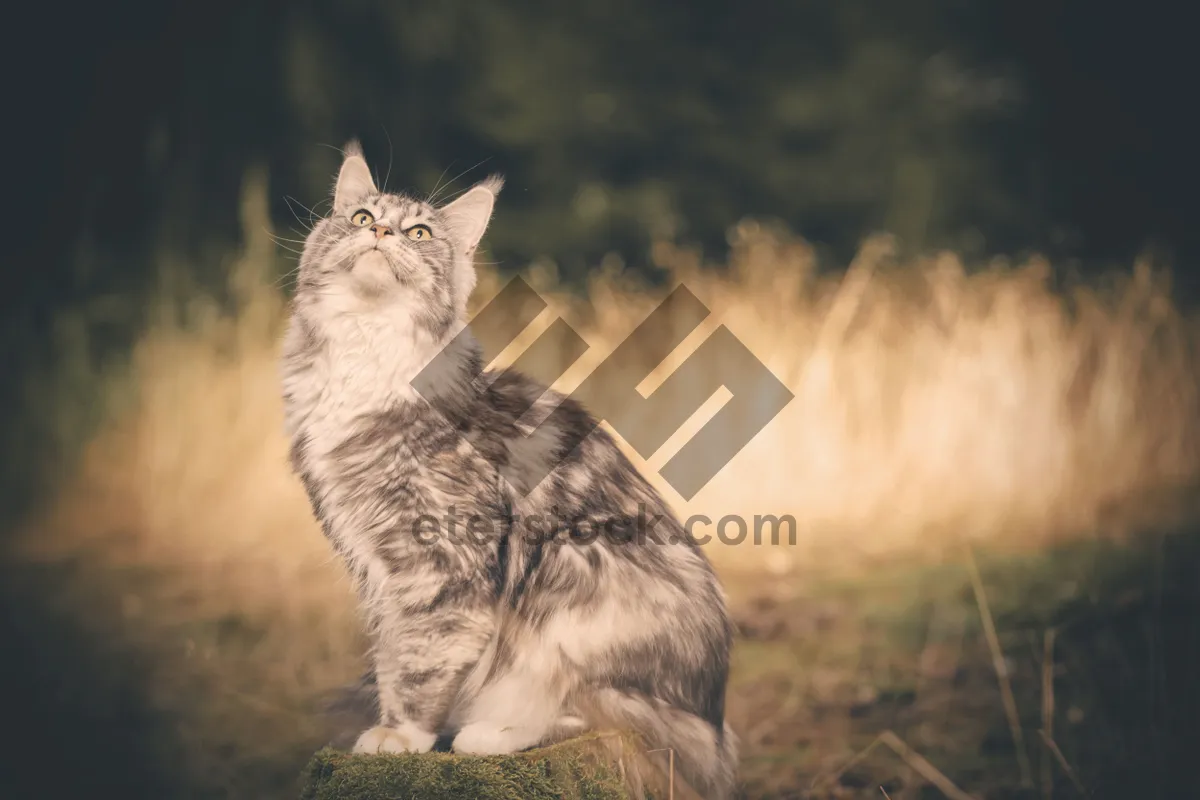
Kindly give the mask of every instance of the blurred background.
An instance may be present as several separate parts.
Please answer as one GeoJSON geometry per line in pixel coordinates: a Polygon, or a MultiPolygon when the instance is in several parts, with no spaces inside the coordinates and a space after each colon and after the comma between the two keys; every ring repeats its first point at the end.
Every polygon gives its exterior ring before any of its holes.
{"type": "MultiPolygon", "coordinates": [[[[1200,468],[1200,244],[1189,31],[1163,1],[1126,9],[1073,2],[926,0],[820,3],[354,2],[139,4],[63,11],[61,20],[11,28],[9,106],[23,110],[9,169],[19,216],[0,314],[0,412],[0,701],[18,741],[2,751],[13,797],[296,797],[300,768],[329,733],[316,708],[361,669],[362,648],[349,589],[287,468],[274,361],[301,239],[326,204],[344,141],[358,136],[380,180],[393,189],[456,192],[496,170],[508,176],[485,246],[476,308],[520,272],[586,337],[595,364],[681,280],[767,365],[797,399],[691,502],[657,482],[680,513],[793,515],[797,543],[710,547],[740,623],[728,714],[743,737],[746,797],[919,797],[1188,796],[1187,756],[1199,737],[1200,614],[1193,495],[1200,468]]],[[[688,437],[685,430],[641,466],[652,475],[688,437]]]]}

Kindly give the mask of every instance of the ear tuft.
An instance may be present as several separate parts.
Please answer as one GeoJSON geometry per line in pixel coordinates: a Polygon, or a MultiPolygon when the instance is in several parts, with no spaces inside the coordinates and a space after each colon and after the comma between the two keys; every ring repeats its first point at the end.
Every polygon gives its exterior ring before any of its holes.
{"type": "Polygon", "coordinates": [[[335,185],[333,207],[335,212],[343,211],[349,205],[362,200],[369,195],[377,192],[373,178],[363,156],[362,148],[357,140],[351,140],[344,148],[344,160],[335,185]]]}
{"type": "Polygon", "coordinates": [[[493,173],[476,185],[479,187],[488,189],[492,193],[493,197],[498,196],[505,184],[505,179],[503,175],[498,173],[493,173]]]}

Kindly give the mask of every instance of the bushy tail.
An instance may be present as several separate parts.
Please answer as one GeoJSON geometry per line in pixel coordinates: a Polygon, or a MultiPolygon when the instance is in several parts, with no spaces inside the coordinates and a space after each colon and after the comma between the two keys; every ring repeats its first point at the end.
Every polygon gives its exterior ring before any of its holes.
{"type": "Polygon", "coordinates": [[[679,798],[701,798],[705,800],[731,800],[735,794],[738,753],[736,736],[727,724],[718,729],[702,718],[657,700],[637,694],[608,689],[596,692],[581,703],[583,714],[591,728],[631,731],[641,739],[648,751],[636,775],[629,775],[631,788],[641,794],[648,790],[656,797],[666,797],[670,782],[670,751],[674,751],[674,797],[679,798]]]}

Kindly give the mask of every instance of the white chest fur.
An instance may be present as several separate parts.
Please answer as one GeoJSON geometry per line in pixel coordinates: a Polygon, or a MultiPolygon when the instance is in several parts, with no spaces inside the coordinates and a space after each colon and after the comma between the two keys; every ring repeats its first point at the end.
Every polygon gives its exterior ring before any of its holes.
{"type": "Polygon", "coordinates": [[[387,573],[374,547],[360,533],[371,525],[345,496],[354,488],[341,485],[335,450],[361,427],[362,421],[370,415],[420,400],[411,384],[416,375],[440,349],[441,344],[413,326],[406,314],[360,314],[306,322],[318,332],[319,345],[306,336],[297,318],[292,320],[283,347],[283,387],[285,398],[285,424],[290,440],[302,442],[304,469],[322,507],[330,532],[349,561],[367,577],[368,591],[379,592],[387,573]]]}

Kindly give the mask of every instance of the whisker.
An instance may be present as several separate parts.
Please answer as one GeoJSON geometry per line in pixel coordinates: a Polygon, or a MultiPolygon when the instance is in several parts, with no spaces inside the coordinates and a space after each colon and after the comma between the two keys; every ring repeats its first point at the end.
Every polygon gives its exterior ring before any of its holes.
{"type": "Polygon", "coordinates": [[[280,242],[276,241],[275,244],[280,248],[284,250],[297,256],[303,255],[303,251],[292,248],[285,245],[280,242]]]}
{"type": "Polygon", "coordinates": [[[317,146],[325,147],[333,150],[345,157],[346,154],[344,149],[330,144],[318,142],[317,146]]]}
{"type": "MultiPolygon", "coordinates": [[[[295,245],[303,245],[308,240],[303,236],[298,239],[293,239],[289,236],[281,236],[277,234],[270,234],[280,241],[292,242],[295,245]]],[[[300,230],[290,230],[290,233],[299,234],[300,230]]]]}
{"type": "Polygon", "coordinates": [[[453,165],[453,160],[443,171],[440,175],[432,191],[426,201],[427,202],[432,205],[437,194],[437,193],[442,185],[442,181],[446,174],[453,165]]]}
{"type": "Polygon", "coordinates": [[[302,254],[302,250],[298,250],[288,245],[291,244],[304,244],[303,240],[295,240],[280,236],[264,226],[263,231],[272,242],[284,250],[300,255],[302,254]]]}
{"type": "Polygon", "coordinates": [[[283,287],[284,283],[294,276],[298,274],[300,270],[299,264],[295,269],[290,270],[278,277],[273,283],[274,288],[279,289],[283,287]]]}
{"type": "MultiPolygon", "coordinates": [[[[474,165],[463,171],[446,183],[446,189],[460,178],[491,160],[491,157],[487,157],[474,165]]],[[[446,196],[445,199],[449,200],[463,193],[466,189],[446,196]]],[[[428,201],[431,205],[436,203],[440,198],[434,195],[428,201]]]]}
{"type": "Polygon", "coordinates": [[[268,232],[275,241],[286,242],[303,246],[307,240],[303,238],[296,238],[296,239],[279,235],[269,231],[268,232]]]}
{"type": "Polygon", "coordinates": [[[293,207],[293,203],[300,208],[309,213],[309,218],[308,223],[312,224],[316,220],[322,218],[314,210],[306,206],[294,197],[286,196],[283,198],[296,219],[301,225],[305,225],[307,221],[303,220],[293,207]]]}
{"type": "Polygon", "coordinates": [[[386,126],[381,123],[381,127],[388,142],[389,148],[389,156],[388,165],[384,180],[380,185],[380,190],[385,190],[390,177],[390,173],[392,169],[394,149],[390,136],[386,130],[386,126]]]}

